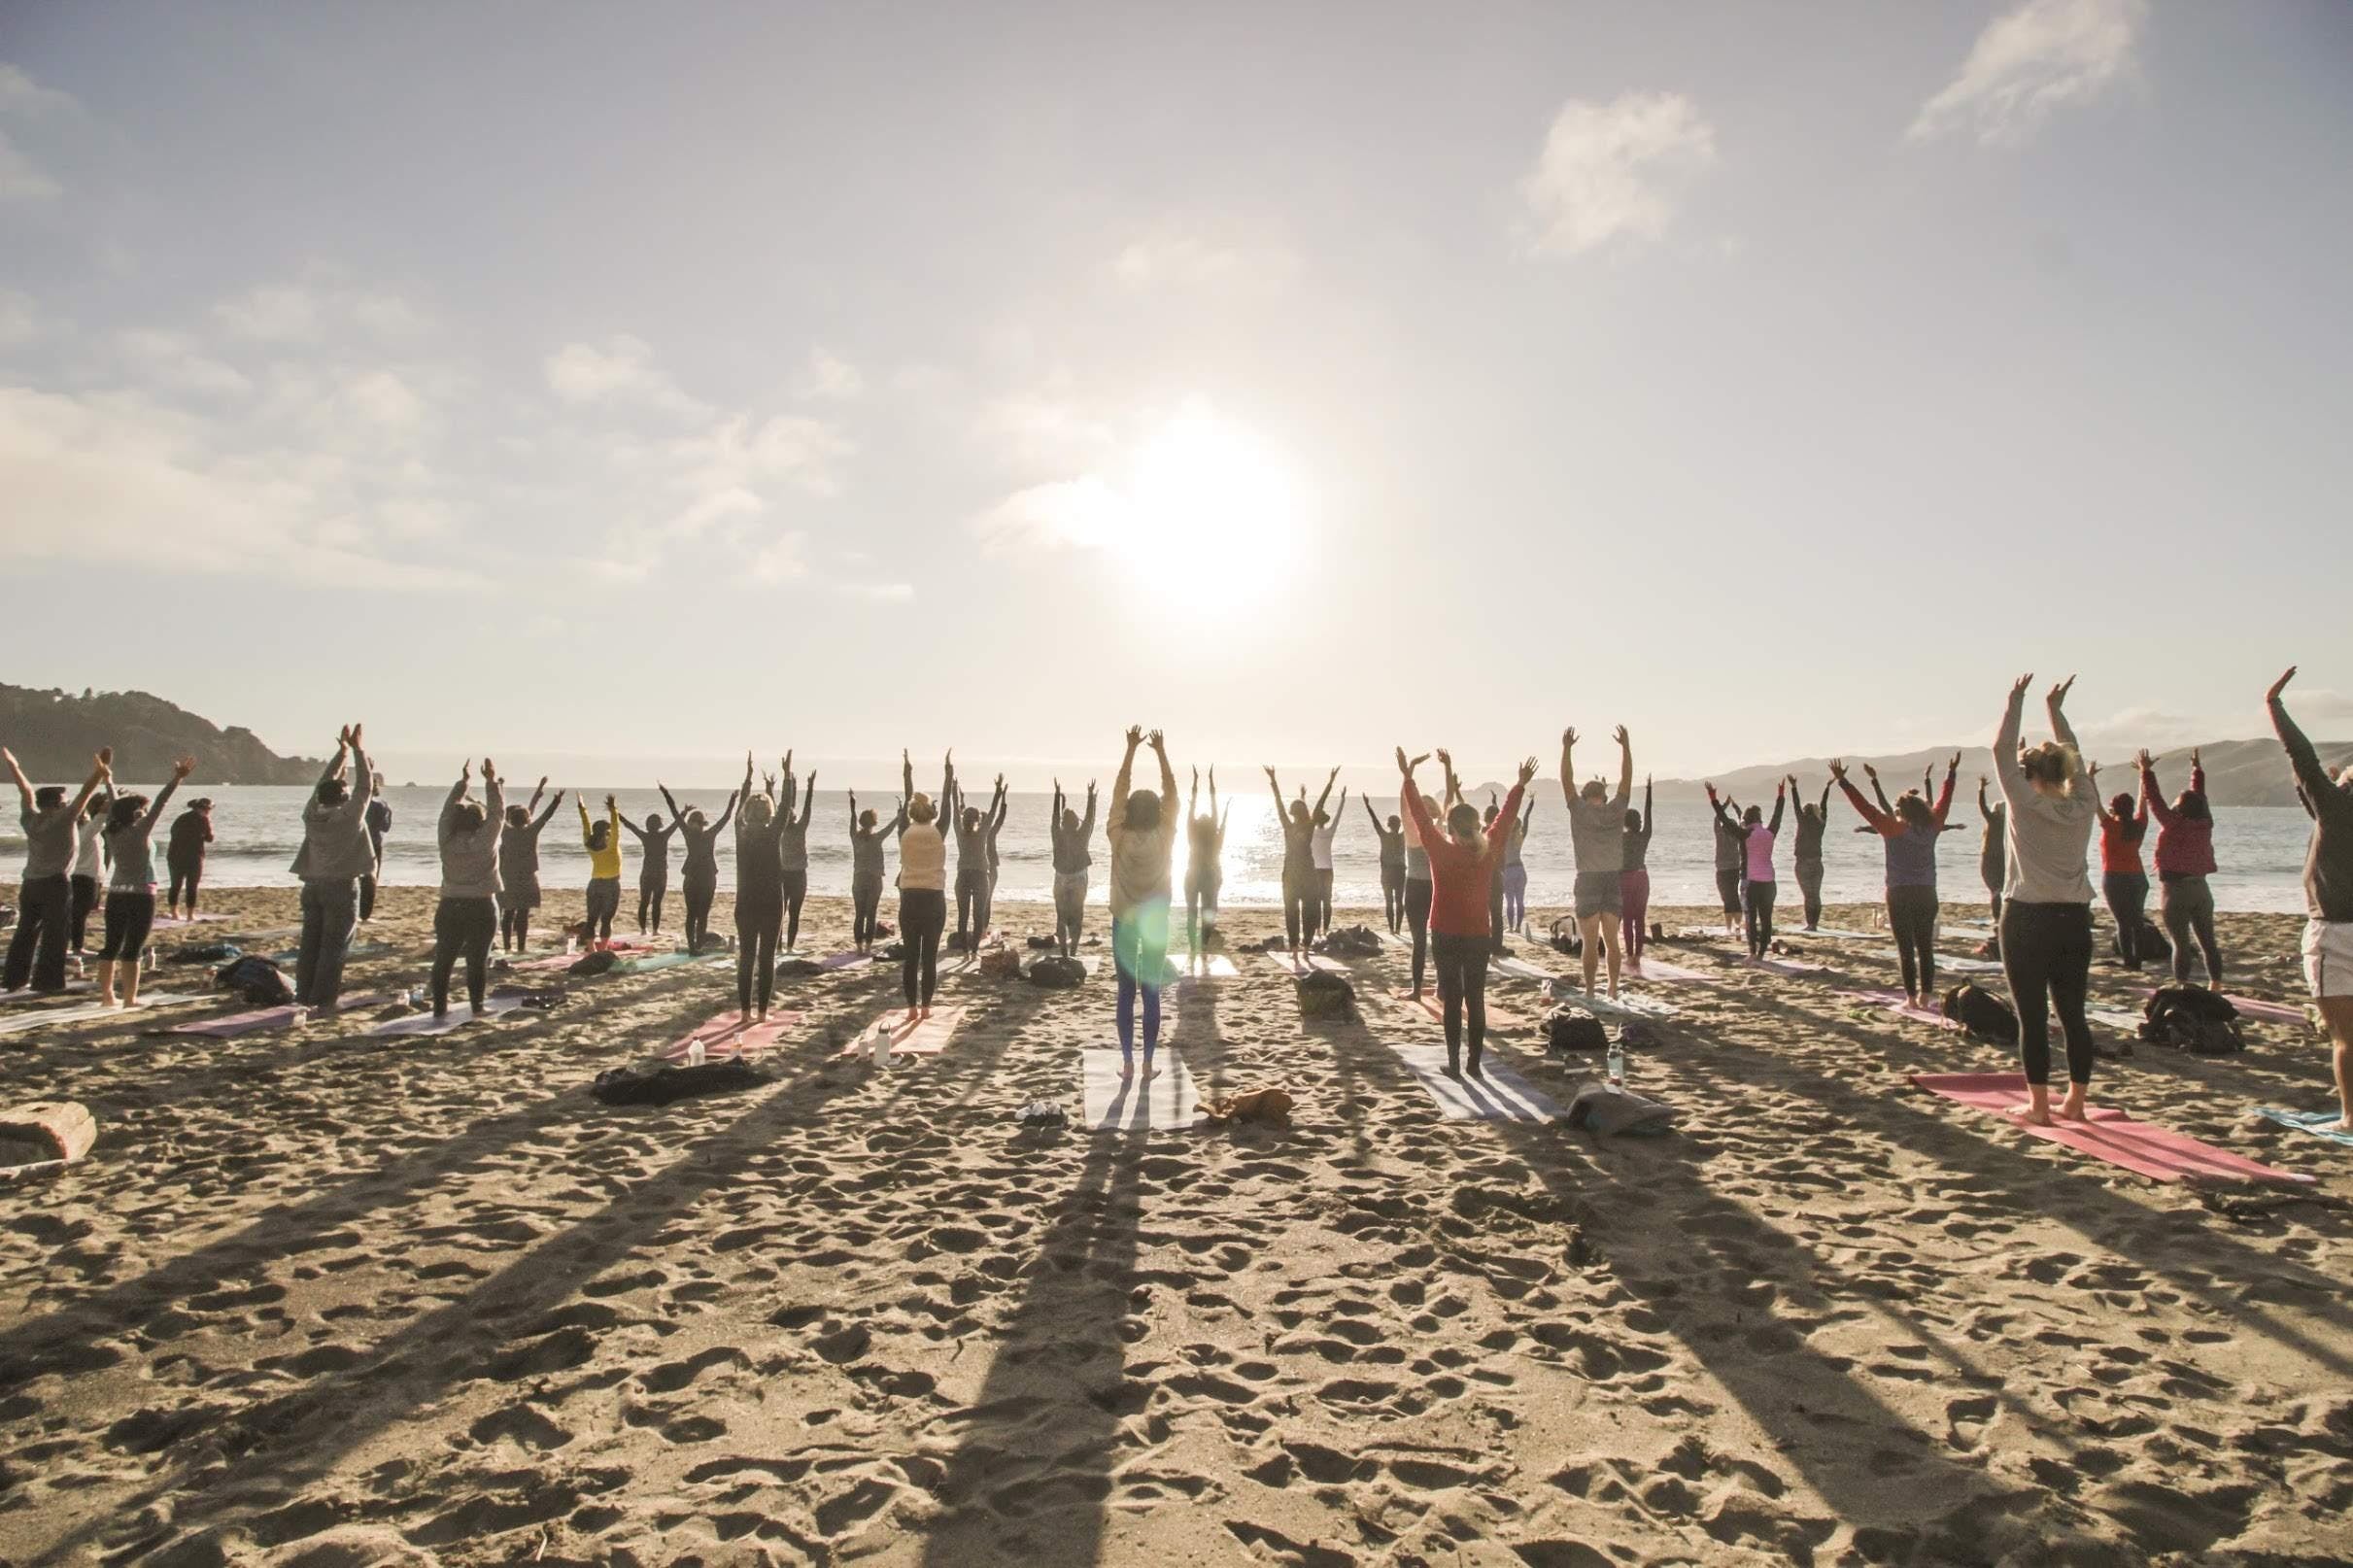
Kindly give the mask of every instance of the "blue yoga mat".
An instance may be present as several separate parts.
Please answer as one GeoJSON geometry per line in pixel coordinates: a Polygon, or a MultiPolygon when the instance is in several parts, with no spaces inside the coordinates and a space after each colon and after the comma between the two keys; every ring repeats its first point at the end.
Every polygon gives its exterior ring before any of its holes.
{"type": "Polygon", "coordinates": [[[2353,1147],[2353,1134],[2324,1126],[2338,1119],[2338,1112],[2333,1110],[2302,1112],[2272,1107],[2258,1107],[2254,1113],[2258,1117],[2345,1147],[2353,1147]]]}

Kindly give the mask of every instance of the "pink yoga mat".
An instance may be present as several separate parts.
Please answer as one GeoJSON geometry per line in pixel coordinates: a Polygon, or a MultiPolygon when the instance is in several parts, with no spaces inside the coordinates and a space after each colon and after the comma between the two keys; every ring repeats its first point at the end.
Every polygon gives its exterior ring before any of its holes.
{"type": "Polygon", "coordinates": [[[1906,1019],[1943,1029],[1957,1031],[1962,1027],[1959,1022],[1929,1008],[1909,1003],[1901,992],[1887,990],[1845,993],[1851,998],[1883,1007],[1906,1019]]]}
{"type": "MultiPolygon", "coordinates": [[[[308,1008],[290,1005],[174,1025],[165,1033],[222,1039],[236,1038],[251,1033],[288,1027],[306,1019],[308,1008]]],[[[339,1000],[339,1010],[356,1011],[383,1006],[392,1000],[387,993],[369,993],[339,1000]]]]}
{"type": "Polygon", "coordinates": [[[739,1012],[730,1011],[714,1016],[665,1048],[663,1055],[671,1062],[687,1061],[696,1042],[701,1042],[705,1061],[722,1061],[737,1057],[752,1058],[780,1043],[782,1036],[801,1020],[799,1012],[773,1013],[765,1021],[743,1026],[739,1012]]]}
{"type": "Polygon", "coordinates": [[[837,1054],[841,1057],[871,1055],[872,1047],[871,1030],[885,1029],[891,1034],[893,1054],[936,1054],[946,1049],[966,1011],[962,1006],[937,1006],[929,1019],[912,1026],[905,1024],[904,1011],[897,1009],[884,1013],[864,1033],[848,1041],[837,1054]]]}
{"type": "Polygon", "coordinates": [[[1913,1085],[1962,1104],[2001,1115],[2023,1131],[2096,1156],[2120,1167],[2160,1180],[2213,1179],[2310,1184],[2313,1176],[2279,1171],[2168,1130],[2135,1120],[2116,1108],[2093,1108],[2088,1122],[2037,1126],[2006,1113],[2029,1103],[2028,1083],[2020,1074],[1910,1074],[1913,1085]]]}

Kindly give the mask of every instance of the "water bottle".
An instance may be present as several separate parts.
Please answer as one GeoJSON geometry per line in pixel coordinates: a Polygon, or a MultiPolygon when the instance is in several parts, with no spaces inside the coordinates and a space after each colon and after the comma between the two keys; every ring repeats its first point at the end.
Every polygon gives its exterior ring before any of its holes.
{"type": "Polygon", "coordinates": [[[891,1066],[894,1052],[893,1033],[886,1023],[877,1023],[872,1032],[872,1043],[871,1062],[873,1066],[886,1069],[891,1066]]]}
{"type": "Polygon", "coordinates": [[[1626,1059],[1624,1046],[1621,1040],[1613,1038],[1606,1056],[1606,1075],[1608,1092],[1622,1093],[1626,1073],[1626,1059]]]}
{"type": "Polygon", "coordinates": [[[698,1068],[704,1065],[706,1057],[705,1043],[701,1039],[698,1038],[690,1041],[686,1056],[686,1066],[698,1068]]]}

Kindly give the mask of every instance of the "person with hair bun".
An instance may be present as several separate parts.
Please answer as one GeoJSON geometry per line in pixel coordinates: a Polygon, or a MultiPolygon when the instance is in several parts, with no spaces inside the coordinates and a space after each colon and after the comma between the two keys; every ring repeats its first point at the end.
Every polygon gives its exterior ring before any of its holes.
{"type": "Polygon", "coordinates": [[[2026,674],[2013,685],[1992,753],[2007,812],[2006,869],[2007,896],[1999,933],[2001,960],[2018,1013],[2021,1059],[2031,1102],[2020,1114],[2036,1125],[2086,1120],[2086,1099],[2095,1054],[2086,1009],[2092,945],[2093,890],[2088,871],[2089,845],[2098,821],[2096,789],[2063,707],[2074,677],[2052,687],[2045,704],[2054,739],[2027,748],[2021,738],[2023,707],[2032,677],[2026,674]],[[2063,1034],[2069,1085],[2056,1111],[2049,1104],[2049,1015],[2055,1008],[2063,1034]]]}

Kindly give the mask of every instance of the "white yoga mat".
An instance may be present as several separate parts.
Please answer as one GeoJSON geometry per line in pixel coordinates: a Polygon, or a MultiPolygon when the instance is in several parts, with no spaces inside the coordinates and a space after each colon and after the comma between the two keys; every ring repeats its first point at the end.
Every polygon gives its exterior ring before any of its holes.
{"type": "Polygon", "coordinates": [[[1084,1122],[1095,1130],[1145,1131],[1182,1130],[1192,1127],[1201,1117],[1193,1077],[1178,1055],[1165,1044],[1154,1056],[1154,1074],[1148,1080],[1143,1076],[1142,1052],[1136,1056],[1134,1075],[1121,1079],[1122,1056],[1116,1048],[1092,1048],[1082,1051],[1080,1071],[1084,1122]]]}
{"type": "Polygon", "coordinates": [[[158,993],[143,996],[129,1008],[110,1008],[94,1004],[61,1009],[40,1010],[13,1013],[0,1022],[0,1036],[10,1036],[47,1027],[86,1023],[121,1016],[124,1012],[205,1000],[201,995],[158,993]]]}
{"type": "MultiPolygon", "coordinates": [[[[462,999],[453,999],[448,1014],[437,1019],[429,1011],[381,1022],[366,1032],[378,1037],[436,1037],[449,1034],[479,1020],[462,999]]],[[[522,1008],[524,1000],[521,995],[493,993],[486,997],[480,1019],[484,1020],[522,1008]]]]}
{"type": "Polygon", "coordinates": [[[1832,927],[1821,927],[1810,931],[1800,927],[1783,930],[1779,935],[1790,937],[1817,937],[1852,941],[1877,941],[1885,939],[1886,933],[1866,933],[1832,927]]]}
{"type": "Polygon", "coordinates": [[[1552,1006],[1568,1006],[1586,1009],[1598,1015],[1626,1017],[1670,1018],[1677,1016],[1679,1009],[1663,1000],[1622,991],[1618,999],[1612,999],[1604,995],[1589,995],[1570,985],[1558,984],[1548,993],[1546,1000],[1552,1006]]]}
{"type": "Polygon", "coordinates": [[[1676,984],[1712,983],[1713,976],[1705,972],[1650,956],[1646,954],[1639,965],[1627,964],[1622,971],[1629,978],[1676,984]]]}
{"type": "MultiPolygon", "coordinates": [[[[1938,953],[1934,959],[1939,971],[1948,971],[1959,973],[1978,973],[2000,972],[2003,967],[1998,961],[1938,953]]],[[[1897,958],[1899,954],[1891,948],[1880,956],[1897,958]]]]}
{"type": "Polygon", "coordinates": [[[1488,1053],[1482,1061],[1482,1078],[1451,1078],[1446,1075],[1447,1056],[1444,1048],[1436,1046],[1394,1047],[1402,1064],[1439,1107],[1444,1120],[1539,1121],[1556,1119],[1564,1113],[1560,1107],[1488,1053]]]}
{"type": "Polygon", "coordinates": [[[1298,954],[1296,964],[1291,956],[1278,950],[1265,955],[1269,961],[1296,978],[1312,970],[1340,974],[1348,972],[1345,965],[1324,955],[1306,953],[1298,954]]]}
{"type": "Polygon", "coordinates": [[[1207,954],[1199,967],[1189,966],[1185,958],[1173,951],[1170,956],[1171,965],[1177,971],[1176,979],[1224,978],[1238,978],[1239,971],[1232,959],[1223,954],[1207,954]]]}
{"type": "Polygon", "coordinates": [[[1554,978],[1552,972],[1518,957],[1505,956],[1491,959],[1489,966],[1490,971],[1515,978],[1541,982],[1554,978]]]}

